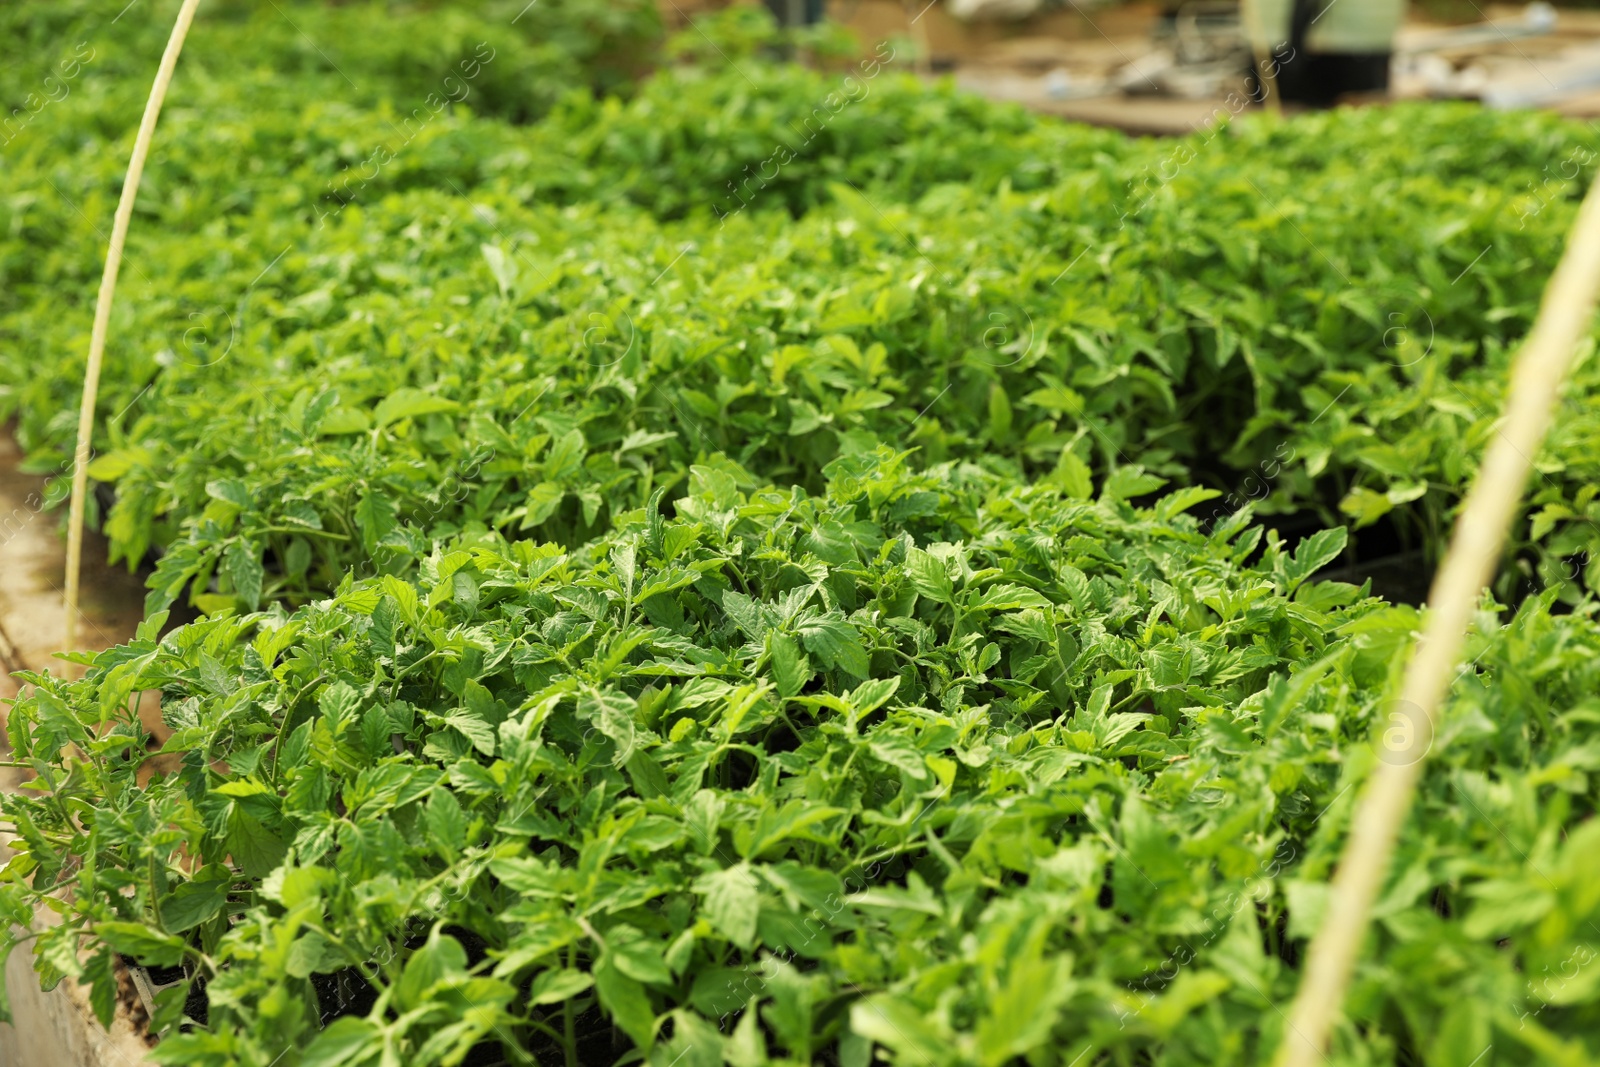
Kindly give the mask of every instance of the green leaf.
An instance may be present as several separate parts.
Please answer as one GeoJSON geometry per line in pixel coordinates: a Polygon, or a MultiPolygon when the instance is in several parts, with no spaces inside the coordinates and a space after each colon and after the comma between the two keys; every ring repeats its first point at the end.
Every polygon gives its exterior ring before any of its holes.
{"type": "Polygon", "coordinates": [[[456,410],[459,406],[455,401],[425,393],[417,388],[403,387],[393,391],[377,405],[373,418],[374,428],[380,429],[402,419],[456,410]]]}
{"type": "Polygon", "coordinates": [[[1006,981],[988,1001],[988,1010],[975,1029],[980,1064],[984,1067],[998,1067],[1026,1056],[1049,1041],[1066,1003],[1074,993],[1069,961],[1060,957],[1048,961],[1039,958],[1036,953],[1012,960],[1006,981]]]}
{"type": "Polygon", "coordinates": [[[811,980],[801,975],[789,963],[774,963],[766,989],[772,1000],[763,1014],[792,1056],[802,1062],[810,1061],[815,1024],[813,1008],[814,987],[811,980]]]}
{"type": "Polygon", "coordinates": [[[457,853],[466,843],[467,819],[459,802],[450,790],[437,787],[429,796],[424,812],[424,819],[434,844],[447,850],[446,854],[453,859],[457,853]]]}
{"type": "Polygon", "coordinates": [[[1343,527],[1317,532],[1299,543],[1291,559],[1285,561],[1284,568],[1287,590],[1290,594],[1313,574],[1343,553],[1349,535],[1343,527]]]}
{"type": "Polygon", "coordinates": [[[690,839],[702,855],[709,854],[715,846],[718,838],[718,829],[721,816],[726,807],[726,801],[713,790],[699,789],[683,808],[684,823],[690,839]]]}
{"type": "Polygon", "coordinates": [[[317,423],[315,432],[320,436],[339,436],[366,432],[372,428],[371,416],[365,410],[346,408],[339,408],[329,412],[317,423]]]}
{"type": "Polygon", "coordinates": [[[618,969],[614,961],[607,955],[603,955],[593,969],[594,982],[601,1004],[612,1019],[640,1049],[648,1051],[654,1040],[656,1018],[653,1007],[643,985],[618,969]]]}
{"type": "Polygon", "coordinates": [[[941,604],[953,603],[953,585],[943,561],[921,550],[912,548],[906,553],[905,573],[912,587],[919,595],[941,604]]]}
{"type": "MultiPolygon", "coordinates": [[[[767,1067],[769,1060],[765,1039],[758,1021],[758,1012],[746,1009],[742,1014],[725,1046],[725,1055],[731,1067],[767,1067]]],[[[867,1067],[864,1060],[861,1067],[867,1067]]]]}
{"type": "Polygon", "coordinates": [[[750,841],[741,851],[746,857],[755,858],[791,838],[798,837],[815,841],[814,836],[808,832],[809,828],[843,813],[843,809],[820,805],[810,801],[795,798],[778,809],[764,808],[750,832],[750,841]]]}
{"type": "Polygon", "coordinates": [[[565,484],[579,473],[586,450],[586,438],[580,429],[573,429],[563,434],[552,443],[545,457],[545,477],[554,483],[565,484]]]}
{"type": "Polygon", "coordinates": [[[661,946],[644,938],[635,930],[626,926],[612,928],[607,934],[607,943],[613,964],[624,974],[642,983],[669,986],[673,984],[673,977],[664,960],[661,946]]]}
{"type": "Polygon", "coordinates": [[[379,543],[396,528],[397,511],[391,497],[376,491],[369,491],[363,495],[355,510],[354,521],[361,534],[362,544],[368,556],[375,552],[379,543]]]}
{"type": "Polygon", "coordinates": [[[483,243],[479,249],[503,298],[509,297],[516,291],[517,269],[510,255],[498,244],[483,243]]]}
{"type": "Polygon", "coordinates": [[[315,1037],[301,1054],[298,1062],[303,1067],[357,1067],[373,1058],[383,1049],[382,1030],[368,1018],[354,1016],[344,1016],[334,1020],[315,1037]]]}
{"type": "Polygon", "coordinates": [[[236,596],[245,602],[252,611],[258,608],[262,594],[264,571],[255,549],[246,542],[234,541],[228,546],[224,558],[224,565],[236,596]]]}
{"type": "Polygon", "coordinates": [[[827,669],[837,669],[859,678],[864,678],[871,672],[866,650],[858,630],[844,619],[836,617],[823,617],[802,622],[796,628],[807,650],[817,655],[827,669]]]}
{"type": "Polygon", "coordinates": [[[294,942],[290,949],[285,966],[287,973],[296,978],[307,978],[314,974],[332,973],[349,966],[350,962],[343,951],[320,934],[313,931],[304,934],[294,942]]]}
{"type": "Polygon", "coordinates": [[[1023,403],[1039,407],[1056,414],[1075,415],[1082,413],[1084,406],[1083,396],[1064,385],[1058,383],[1029,392],[1022,399],[1023,403]]]}
{"type": "Polygon", "coordinates": [[[901,680],[899,676],[887,678],[870,679],[860,685],[848,695],[848,702],[858,718],[863,717],[887,703],[899,689],[901,680]]]}
{"type": "Polygon", "coordinates": [[[928,1013],[891,994],[879,993],[856,1002],[850,1009],[850,1029],[857,1034],[894,1052],[895,1063],[913,1067],[932,1067],[952,1061],[953,1042],[937,1028],[928,1013]]]}
{"type": "Polygon", "coordinates": [[[750,597],[729,589],[722,594],[721,604],[729,619],[749,638],[759,640],[764,637],[769,627],[760,605],[750,597]]]}
{"type": "Polygon", "coordinates": [[[646,750],[636,749],[624,765],[638,795],[646,800],[670,794],[670,783],[660,764],[646,750]]]}
{"type": "Polygon", "coordinates": [[[93,927],[95,935],[118,952],[130,957],[148,966],[174,966],[184,959],[184,944],[180,939],[140,923],[121,921],[98,922],[93,927]]]}
{"type": "Polygon", "coordinates": [[[988,429],[991,440],[1002,443],[1009,437],[1013,423],[1013,408],[1006,393],[997,381],[990,385],[988,400],[989,425],[988,429]]]}
{"type": "Polygon", "coordinates": [[[1056,469],[1049,478],[1050,482],[1059,486],[1069,497],[1085,500],[1092,496],[1093,490],[1090,467],[1068,447],[1062,449],[1056,469]]]}
{"type": "Polygon", "coordinates": [[[687,1009],[677,1009],[670,1014],[673,1030],[671,1039],[663,1045],[656,1046],[649,1059],[649,1067],[723,1067],[725,1039],[718,1029],[687,1009]]]}
{"type": "MultiPolygon", "coordinates": [[[[199,675],[202,683],[209,692],[218,696],[229,696],[238,689],[239,679],[219,661],[208,653],[202,652],[200,656],[199,675]]],[[[199,726],[198,715],[192,725],[199,726]]]]}
{"type": "Polygon", "coordinates": [[[459,941],[449,935],[442,935],[436,927],[431,933],[426,943],[415,950],[407,961],[395,989],[396,1001],[403,1011],[418,1008],[425,1004],[430,990],[441,981],[464,974],[467,968],[467,956],[459,941]]]}
{"type": "Polygon", "coordinates": [[[966,597],[968,610],[1004,611],[1028,608],[1047,609],[1053,606],[1048,599],[1035,590],[1014,583],[1000,583],[983,589],[980,594],[966,597]]]}
{"type": "Polygon", "coordinates": [[[281,863],[286,853],[286,846],[278,836],[270,831],[256,818],[248,813],[238,804],[231,804],[227,821],[226,848],[243,875],[250,878],[258,878],[267,874],[281,863]]]}
{"type": "Polygon", "coordinates": [[[121,448],[95,457],[87,467],[88,477],[98,482],[113,482],[127,474],[142,461],[148,462],[149,457],[148,453],[141,454],[143,450],[128,448],[121,448]]]}
{"type": "Polygon", "coordinates": [[[1102,495],[1108,500],[1115,501],[1126,500],[1152,493],[1167,484],[1167,479],[1145,472],[1137,466],[1125,466],[1113,471],[1106,479],[1102,487],[1102,495]]]}
{"type": "Polygon", "coordinates": [[[532,1007],[560,1003],[579,995],[594,985],[594,978],[587,972],[562,968],[545,970],[539,973],[532,984],[529,1003],[532,1007]]]}
{"type": "Polygon", "coordinates": [[[1169,519],[1209,500],[1220,498],[1224,495],[1220,491],[1197,486],[1185,486],[1162,497],[1155,506],[1155,513],[1164,519],[1169,519]]]}
{"type": "Polygon", "coordinates": [[[1351,517],[1357,529],[1370,525],[1389,512],[1394,506],[1385,494],[1376,492],[1363,486],[1356,486],[1350,490],[1340,502],[1340,511],[1351,517]]]}
{"type": "Polygon", "coordinates": [[[163,926],[170,932],[180,933],[206,922],[220,913],[225,904],[230,882],[221,879],[202,881],[183,882],[161,903],[160,912],[163,926]]]}
{"type": "MultiPolygon", "coordinates": [[[[255,503],[248,483],[236,478],[226,478],[209,481],[205,484],[206,495],[213,499],[230,503],[242,510],[250,510],[255,503]]],[[[91,477],[98,477],[91,465],[90,471],[91,477]]]]}
{"type": "Polygon", "coordinates": [[[545,481],[534,486],[529,492],[525,506],[525,513],[521,528],[525,530],[543,523],[552,516],[565,496],[566,490],[555,482],[545,481]]]}
{"type": "Polygon", "coordinates": [[[802,653],[792,637],[775,631],[768,634],[768,646],[772,661],[773,676],[781,696],[790,697],[799,693],[814,675],[807,657],[802,653]]]}
{"type": "Polygon", "coordinates": [[[103,946],[85,962],[83,976],[89,984],[89,1001],[95,1016],[103,1028],[109,1031],[115,1018],[119,988],[116,972],[115,952],[108,946],[103,946]]]}
{"type": "Polygon", "coordinates": [[[608,690],[584,692],[578,699],[578,718],[591,722],[600,733],[615,742],[617,750],[612,762],[619,766],[627,763],[634,750],[635,742],[634,716],[636,712],[636,702],[624,694],[608,690]]]}
{"type": "Polygon", "coordinates": [[[465,709],[458,709],[436,718],[441,722],[458,731],[466,737],[473,747],[487,756],[494,756],[496,749],[496,736],[494,728],[478,716],[465,709]]]}
{"type": "Polygon", "coordinates": [[[695,891],[704,897],[703,911],[712,926],[732,943],[745,950],[753,948],[760,907],[760,897],[758,884],[747,863],[741,863],[732,867],[708,873],[695,882],[695,891]]]}
{"type": "Polygon", "coordinates": [[[353,721],[360,707],[362,698],[359,692],[347,682],[341,680],[328,685],[319,692],[317,697],[319,709],[326,718],[330,730],[336,737],[353,721]]]}

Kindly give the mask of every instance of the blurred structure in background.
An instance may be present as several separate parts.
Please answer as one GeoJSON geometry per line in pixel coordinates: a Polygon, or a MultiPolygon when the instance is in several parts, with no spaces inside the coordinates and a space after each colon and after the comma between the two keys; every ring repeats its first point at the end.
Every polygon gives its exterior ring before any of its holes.
{"type": "MultiPolygon", "coordinates": [[[[1179,134],[1212,124],[1221,117],[1256,107],[1314,108],[1400,99],[1469,99],[1494,108],[1540,107],[1574,117],[1600,118],[1600,11],[1547,3],[1489,4],[1479,0],[1432,0],[1426,5],[1398,0],[831,0],[714,0],[656,0],[668,29],[687,29],[689,20],[734,5],[764,11],[776,24],[810,33],[831,25],[850,32],[866,53],[879,42],[895,42],[897,68],[922,75],[951,75],[965,89],[1040,111],[1144,134],[1179,134]]],[[[820,53],[810,46],[779,53],[814,63],[820,53]]]]}
{"type": "Polygon", "coordinates": [[[1257,65],[1257,77],[1264,82],[1274,81],[1283,102],[1325,107],[1350,94],[1382,93],[1388,90],[1396,34],[1403,20],[1404,6],[1401,0],[1243,0],[1240,11],[1243,28],[1257,65]]]}
{"type": "Polygon", "coordinates": [[[824,16],[824,0],[764,0],[766,6],[780,26],[789,27],[809,26],[820,22],[824,16]]]}

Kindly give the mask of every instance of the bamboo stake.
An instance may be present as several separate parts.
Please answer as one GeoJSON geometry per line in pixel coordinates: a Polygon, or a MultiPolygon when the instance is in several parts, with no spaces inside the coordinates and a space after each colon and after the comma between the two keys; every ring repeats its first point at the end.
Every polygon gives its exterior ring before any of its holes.
{"type": "Polygon", "coordinates": [[[143,168],[164,99],[199,0],[184,0],[160,63],[140,124],[115,216],[101,283],[98,291],[83,390],[73,469],[72,492],[69,513],[65,587],[65,650],[72,651],[77,646],[83,523],[87,491],[87,473],[96,402],[111,309],[120,263],[143,168]]]}
{"type": "Polygon", "coordinates": [[[1311,1067],[1321,1063],[1329,1032],[1338,1013],[1366,931],[1370,908],[1383,882],[1398,833],[1406,817],[1435,726],[1436,708],[1449,688],[1478,596],[1490,579],[1537,453],[1546,433],[1559,390],[1592,319],[1600,277],[1600,183],[1594,183],[1580,208],[1561,260],[1546,289],[1538,316],[1513,366],[1505,414],[1455,526],[1448,550],[1431,586],[1425,630],[1408,663],[1401,694],[1402,706],[1416,715],[1413,758],[1403,761],[1380,761],[1362,793],[1332,887],[1329,910],[1310,947],[1306,970],[1275,1063],[1280,1067],[1311,1067]]]}

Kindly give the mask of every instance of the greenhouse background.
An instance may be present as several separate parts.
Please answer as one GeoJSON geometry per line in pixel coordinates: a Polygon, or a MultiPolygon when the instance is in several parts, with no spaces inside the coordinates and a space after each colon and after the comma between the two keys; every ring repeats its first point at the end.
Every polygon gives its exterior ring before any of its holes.
{"type": "Polygon", "coordinates": [[[0,7],[0,703],[2,1065],[1090,1067],[1094,1065],[1577,1065],[1600,1061],[1600,405],[1594,352],[1600,201],[1585,201],[1600,150],[1600,13],[1577,6],[1294,0],[765,0],[354,0],[61,0],[0,7]]]}

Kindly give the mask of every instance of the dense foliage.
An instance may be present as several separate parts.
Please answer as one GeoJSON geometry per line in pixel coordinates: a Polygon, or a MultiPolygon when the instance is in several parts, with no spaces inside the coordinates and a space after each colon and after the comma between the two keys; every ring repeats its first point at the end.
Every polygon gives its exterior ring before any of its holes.
{"type": "MultiPolygon", "coordinates": [[[[332,4],[315,0],[215,0],[197,18],[183,52],[183,79],[202,94],[262,74],[270,75],[254,84],[253,104],[293,108],[323,97],[366,107],[392,105],[404,116],[434,96],[510,121],[521,122],[540,117],[576,87],[603,94],[625,90],[654,63],[663,30],[656,5],[646,0],[482,0],[468,5],[431,0],[376,0],[332,4]],[[461,60],[476,57],[480,63],[463,67],[461,60]]],[[[64,0],[48,4],[10,4],[0,11],[0,35],[7,41],[8,62],[0,83],[13,125],[0,125],[6,148],[26,128],[55,126],[75,92],[104,97],[97,132],[115,137],[136,124],[178,6],[174,0],[144,3],[131,10],[89,0],[64,0]],[[62,68],[63,58],[79,60],[75,68],[62,68]]]]}
{"type": "MultiPolygon", "coordinates": [[[[1343,521],[1435,552],[1499,410],[1502,385],[1593,160],[1579,128],[1547,117],[1412,107],[1245,121],[1163,143],[1059,124],[909,79],[901,41],[878,42],[820,72],[769,62],[780,47],[825,57],[824,38],[781,43],[751,10],[707,20],[660,52],[651,3],[335,4],[209,5],[186,53],[142,191],[115,315],[93,467],[114,555],[150,572],[149,617],[134,642],[86,658],[82,680],[35,672],[7,718],[13,757],[36,777],[0,805],[19,840],[0,880],[0,913],[22,928],[45,905],[62,921],[27,933],[42,981],[85,980],[102,1019],[114,1011],[119,956],[183,976],[151,1022],[161,1063],[252,1064],[1032,1065],[1257,1063],[1270,1056],[1358,789],[1377,759],[1421,759],[1391,694],[1419,615],[1314,573],[1351,553],[1343,521]]],[[[1449,702],[1332,1063],[1579,1064],[1600,1056],[1595,864],[1596,674],[1597,367],[1584,358],[1449,702]]],[[[0,74],[0,94],[32,116],[0,145],[0,412],[61,495],[104,236],[170,3],[124,20],[76,3],[0,12],[30,58],[0,74]]]]}
{"type": "MultiPolygon", "coordinates": [[[[726,471],[700,468],[669,519],[653,504],[581,553],[482,536],[436,552],[416,583],[370,578],[306,608],[203,622],[101,654],[83,682],[44,678],[13,714],[13,744],[52,792],[9,805],[29,848],[10,873],[77,889],[65,924],[42,936],[46,967],[92,977],[107,1001],[111,950],[189,967],[207,982],[211,1027],[160,1045],[162,1062],[264,1062],[315,1037],[302,1062],[452,1062],[488,1040],[513,1059],[565,1048],[569,1062],[603,1062],[617,1055],[594,1004],[639,1048],[711,1062],[865,1062],[873,1040],[903,1062],[1066,1062],[1095,1049],[1161,1049],[1164,1062],[1251,1062],[1276,1035],[1261,1006],[1291,993],[1295,938],[1308,920],[1350,788],[1369,766],[1363,741],[1415,618],[1344,585],[1303,584],[1343,541],[1327,536],[1245,566],[1262,534],[1238,519],[1206,535],[1185,512],[1209,494],[1182,490],[1141,513],[1119,499],[1150,485],[1111,485],[1096,503],[1049,488],[1010,491],[971,469],[914,476],[881,452],[835,461],[829,493],[740,492],[726,471]],[[160,687],[168,757],[152,757],[128,696],[160,687]],[[84,966],[68,950],[86,925],[108,946],[84,966]],[[57,778],[53,754],[70,741],[86,754],[71,779],[57,778]],[[359,1008],[317,1036],[317,1014],[345,1011],[343,988],[359,1008]]],[[[1488,1022],[1450,1012],[1452,986],[1499,983],[1511,1008],[1540,1006],[1516,985],[1515,964],[1553,961],[1582,944],[1595,904],[1575,866],[1525,916],[1504,910],[1517,843],[1493,831],[1521,788],[1528,836],[1591,811],[1592,719],[1574,709],[1600,637],[1591,621],[1530,611],[1460,683],[1429,781],[1429,804],[1385,913],[1390,930],[1457,945],[1454,969],[1428,954],[1369,977],[1356,1022],[1373,1040],[1355,1060],[1483,1036],[1488,1022]],[[1542,929],[1507,954],[1492,942],[1538,920],[1542,929]],[[1489,809],[1461,823],[1461,793],[1489,809]]],[[[1538,1024],[1545,1041],[1580,1041],[1598,1006],[1569,994],[1538,1024]]]]}
{"type": "MultiPolygon", "coordinates": [[[[1473,443],[1490,433],[1510,348],[1527,325],[1578,184],[1536,201],[1519,184],[1564,136],[1552,120],[1461,112],[1367,111],[1149,145],[1040,121],[943,90],[927,93],[875,58],[841,76],[742,61],[737,69],[664,73],[626,102],[575,96],[528,128],[443,111],[412,131],[403,108],[371,112],[340,103],[278,108],[249,73],[171,105],[115,324],[98,478],[118,486],[107,533],[130,564],[164,551],[157,601],[192,590],[197,605],[256,604],[255,586],[300,599],[331,587],[351,565],[413,563],[430,538],[476,522],[577,543],[708,455],[727,454],[759,480],[811,480],[849,434],[920,447],[923,461],[976,458],[1032,476],[1062,467],[1103,474],[1129,462],[1223,491],[1222,515],[1251,498],[1299,525],[1390,520],[1411,544],[1434,549],[1472,471],[1473,443]],[[1398,123],[1428,142],[1452,135],[1482,147],[1472,181],[1461,149],[1406,156],[1373,182],[1359,161],[1389,162],[1398,123]],[[398,387],[426,392],[421,408],[376,404],[398,387]],[[211,502],[225,480],[239,515],[211,502]]],[[[83,132],[97,111],[85,105],[17,143],[17,191],[5,202],[0,337],[11,351],[0,392],[40,470],[64,471],[103,228],[121,172],[121,149],[83,132]]],[[[1523,526],[1501,590],[1584,577],[1593,544],[1593,416],[1574,404],[1542,461],[1541,521],[1523,526]]]]}
{"type": "MultiPolygon", "coordinates": [[[[205,984],[209,1027],[163,1041],[157,1059],[182,1064],[296,1062],[610,1062],[634,1044],[653,1062],[867,1064],[874,1043],[899,1064],[1056,1063],[1157,1052],[1162,1063],[1254,1062],[1268,1054],[1343,826],[1416,613],[1306,578],[1341,549],[1335,534],[1284,552],[1240,517],[1204,534],[1188,512],[1211,494],[1185,489],[1139,511],[1122,499],[1152,485],[1127,478],[1091,502],[1052,486],[1018,490],[968,468],[914,475],[885,451],[836,460],[828,493],[741,492],[726,471],[699,467],[669,519],[655,502],[584,551],[483,537],[439,548],[413,583],[369,578],[303,609],[205,621],[100,654],[80,683],[44,676],[12,713],[11,742],[49,792],[5,803],[28,848],[7,870],[37,891],[73,887],[63,923],[40,935],[43,974],[86,976],[110,1011],[112,952],[185,966],[205,984]],[[171,737],[155,757],[129,698],[158,687],[171,737]],[[72,951],[82,930],[106,946],[82,964],[72,951]],[[69,743],[84,754],[64,776],[56,755],[69,743]]],[[[1551,1057],[1579,1056],[1600,1012],[1594,981],[1565,973],[1593,933],[1592,834],[1559,837],[1594,813],[1596,624],[1586,615],[1552,618],[1534,601],[1507,630],[1481,638],[1448,712],[1395,882],[1380,908],[1384,966],[1364,974],[1338,1062],[1466,1063],[1492,1041],[1551,1057]],[[1496,1005],[1492,1014],[1460,1010],[1466,993],[1496,1005]]],[[[11,886],[6,898],[18,918],[32,897],[11,886]]],[[[176,1022],[182,986],[156,1021],[176,1022]]]]}

